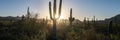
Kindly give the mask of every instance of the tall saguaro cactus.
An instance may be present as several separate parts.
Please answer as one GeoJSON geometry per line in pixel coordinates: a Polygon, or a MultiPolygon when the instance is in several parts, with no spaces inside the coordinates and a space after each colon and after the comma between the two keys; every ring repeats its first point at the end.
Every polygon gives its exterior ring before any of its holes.
{"type": "Polygon", "coordinates": [[[72,26],[72,22],[73,22],[75,18],[72,17],[72,7],[70,10],[70,15],[69,19],[70,23],[70,26],[72,26]]]}
{"type": "Polygon", "coordinates": [[[60,2],[58,10],[58,17],[56,17],[57,8],[56,5],[57,7],[56,3],[57,5],[57,0],[54,0],[53,7],[53,12],[51,6],[51,2],[49,2],[49,10],[50,18],[53,22],[53,28],[52,32],[53,36],[53,40],[56,40],[56,20],[60,18],[61,14],[62,2],[62,0],[60,0],[60,2]]]}

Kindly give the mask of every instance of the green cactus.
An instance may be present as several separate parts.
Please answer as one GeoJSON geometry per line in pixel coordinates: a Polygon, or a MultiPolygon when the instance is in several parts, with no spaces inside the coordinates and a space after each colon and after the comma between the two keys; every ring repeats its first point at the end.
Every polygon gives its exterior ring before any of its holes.
{"type": "Polygon", "coordinates": [[[70,23],[70,26],[72,26],[72,22],[76,19],[73,17],[72,16],[72,7],[70,10],[70,15],[69,19],[70,23]]]}
{"type": "Polygon", "coordinates": [[[60,18],[61,14],[62,2],[62,0],[60,0],[60,2],[58,12],[58,17],[56,17],[55,18],[57,9],[56,6],[57,0],[54,0],[53,8],[53,12],[51,6],[51,2],[49,2],[49,8],[50,18],[53,22],[53,28],[52,33],[53,31],[53,38],[54,36],[53,40],[56,40],[56,20],[60,18]]]}

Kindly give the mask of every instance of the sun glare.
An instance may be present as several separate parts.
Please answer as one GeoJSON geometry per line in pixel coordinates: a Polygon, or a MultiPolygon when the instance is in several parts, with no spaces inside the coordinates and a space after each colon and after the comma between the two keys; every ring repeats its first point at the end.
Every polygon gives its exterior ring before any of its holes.
{"type": "Polygon", "coordinates": [[[60,19],[65,19],[64,15],[62,15],[61,14],[60,19]]]}
{"type": "MultiPolygon", "coordinates": [[[[63,16],[62,12],[61,15],[59,19],[65,19],[66,18],[64,14],[63,16]]],[[[58,15],[54,16],[57,18],[58,18],[58,15]]]]}

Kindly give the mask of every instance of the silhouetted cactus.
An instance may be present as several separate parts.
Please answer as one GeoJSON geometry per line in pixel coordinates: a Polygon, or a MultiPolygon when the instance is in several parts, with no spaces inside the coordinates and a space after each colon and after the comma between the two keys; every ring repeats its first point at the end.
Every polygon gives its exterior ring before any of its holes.
{"type": "Polygon", "coordinates": [[[111,38],[112,36],[111,35],[113,32],[112,28],[113,26],[113,21],[110,21],[109,24],[109,31],[108,29],[109,33],[109,39],[112,40],[111,38]]]}
{"type": "Polygon", "coordinates": [[[47,25],[48,21],[48,15],[46,18],[46,22],[45,22],[47,25]]]}
{"type": "Polygon", "coordinates": [[[76,19],[72,17],[72,7],[70,10],[70,17],[69,18],[70,26],[72,26],[72,22],[76,19]]]}
{"type": "Polygon", "coordinates": [[[85,28],[87,23],[86,24],[86,20],[87,22],[86,17],[84,17],[84,22],[83,23],[85,28]]]}
{"type": "Polygon", "coordinates": [[[23,14],[21,20],[24,20],[25,18],[23,14]]]}
{"type": "Polygon", "coordinates": [[[87,18],[87,27],[90,27],[89,18],[87,18]]]}
{"type": "Polygon", "coordinates": [[[95,15],[94,17],[93,15],[93,21],[92,19],[93,23],[93,27],[97,26],[96,25],[95,15]]]}
{"type": "Polygon", "coordinates": [[[95,16],[93,16],[93,21],[95,21],[95,16]]]}
{"type": "Polygon", "coordinates": [[[29,19],[30,19],[30,15],[29,8],[28,6],[26,18],[29,19]]]}
{"type": "Polygon", "coordinates": [[[113,33],[112,32],[113,21],[110,21],[109,24],[109,33],[113,33]]]}
{"type": "Polygon", "coordinates": [[[49,2],[49,8],[50,18],[53,22],[53,31],[52,29],[53,33],[52,32],[53,36],[52,40],[56,40],[56,20],[60,18],[61,13],[62,1],[63,0],[60,0],[60,2],[58,12],[58,17],[56,17],[56,13],[57,9],[56,11],[57,7],[56,9],[57,4],[56,6],[57,0],[54,0],[53,8],[53,12],[51,6],[51,2],[49,2]]]}
{"type": "Polygon", "coordinates": [[[85,29],[91,28],[90,27],[90,25],[89,18],[84,17],[84,23],[83,21],[85,29]]]}

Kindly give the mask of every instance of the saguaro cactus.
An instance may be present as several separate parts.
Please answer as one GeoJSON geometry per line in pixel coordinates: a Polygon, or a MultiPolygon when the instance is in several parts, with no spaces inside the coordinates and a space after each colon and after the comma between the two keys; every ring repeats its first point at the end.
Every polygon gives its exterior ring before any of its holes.
{"type": "Polygon", "coordinates": [[[73,22],[75,18],[73,17],[72,16],[72,7],[70,10],[70,15],[69,20],[70,22],[70,26],[72,26],[72,22],[73,22]]]}
{"type": "Polygon", "coordinates": [[[58,12],[58,17],[55,17],[56,15],[57,10],[56,5],[57,1],[56,3],[57,0],[54,0],[53,8],[53,12],[51,6],[51,2],[49,2],[49,8],[50,18],[53,22],[53,28],[52,33],[53,31],[52,35],[53,33],[53,40],[56,40],[56,20],[60,18],[61,14],[62,2],[62,0],[60,0],[60,2],[58,12]]]}
{"type": "Polygon", "coordinates": [[[111,35],[113,32],[113,28],[112,30],[113,25],[113,21],[111,20],[109,23],[109,29],[108,27],[109,31],[108,29],[109,33],[109,39],[112,40],[112,36],[111,35]]]}
{"type": "Polygon", "coordinates": [[[94,15],[93,17],[93,21],[92,19],[93,23],[92,22],[94,28],[96,25],[96,20],[94,19],[96,19],[94,15]]]}
{"type": "Polygon", "coordinates": [[[85,16],[84,18],[84,22],[83,20],[84,26],[85,28],[86,26],[87,23],[85,22],[87,21],[85,16]]]}
{"type": "Polygon", "coordinates": [[[20,20],[24,20],[25,18],[23,14],[21,17],[22,19],[20,20]]]}
{"type": "Polygon", "coordinates": [[[27,16],[26,14],[28,20],[30,17],[29,6],[27,10],[27,16]]]}
{"type": "Polygon", "coordinates": [[[90,27],[89,20],[89,18],[87,18],[87,27],[90,27]]]}

